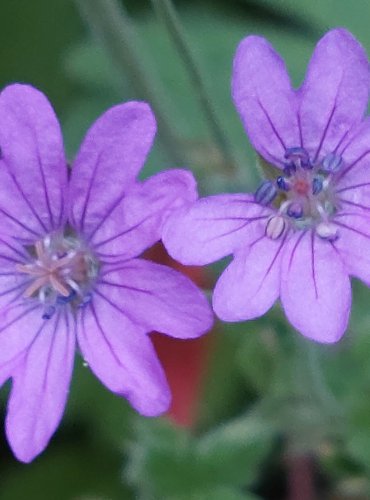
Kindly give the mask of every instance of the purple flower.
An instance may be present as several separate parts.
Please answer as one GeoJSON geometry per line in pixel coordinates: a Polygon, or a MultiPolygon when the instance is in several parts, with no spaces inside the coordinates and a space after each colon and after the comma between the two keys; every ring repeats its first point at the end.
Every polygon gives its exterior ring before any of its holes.
{"type": "Polygon", "coordinates": [[[156,330],[178,338],[194,338],[206,332],[212,325],[212,314],[206,298],[189,279],[172,269],[136,257],[159,239],[163,222],[170,211],[195,199],[195,183],[191,174],[183,169],[159,173],[142,183],[135,180],[152,145],[156,129],[155,119],[147,103],[131,102],[111,108],[95,122],[88,132],[73,165],[69,180],[59,124],[50,105],[40,92],[29,86],[16,84],[8,87],[0,95],[0,228],[0,386],[9,376],[13,379],[6,421],[6,434],[14,453],[20,460],[28,462],[44,449],[62,417],[72,372],[76,344],[95,375],[112,391],[127,398],[135,409],[145,416],[159,415],[168,408],[170,400],[169,388],[147,332],[156,330]]]}
{"type": "Polygon", "coordinates": [[[370,284],[370,120],[361,121],[367,105],[369,88],[369,65],[363,49],[347,31],[338,28],[326,34],[316,47],[303,85],[297,90],[292,89],[283,61],[266,40],[256,36],[248,36],[239,45],[234,62],[232,92],[235,103],[251,141],[261,156],[274,167],[275,179],[264,181],[254,194],[226,194],[204,198],[169,218],[164,228],[163,240],[170,254],[184,264],[206,264],[231,254],[235,257],[216,283],[213,299],[214,311],[224,321],[237,321],[253,319],[265,313],[279,297],[288,319],[302,334],[318,342],[335,342],[343,335],[348,323],[351,300],[350,274],[370,284]]]}

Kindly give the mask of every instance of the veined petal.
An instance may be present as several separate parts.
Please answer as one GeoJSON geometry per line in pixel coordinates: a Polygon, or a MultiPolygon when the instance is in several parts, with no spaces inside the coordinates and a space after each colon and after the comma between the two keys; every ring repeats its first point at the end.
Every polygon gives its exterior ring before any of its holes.
{"type": "Polygon", "coordinates": [[[0,93],[0,183],[2,190],[0,201],[0,224],[2,231],[20,238],[29,239],[59,227],[65,213],[65,197],[67,181],[67,172],[62,137],[58,121],[48,99],[40,92],[29,85],[15,84],[7,87],[0,93]]]}
{"type": "Polygon", "coordinates": [[[285,250],[282,263],[281,300],[288,319],[297,330],[307,337],[318,342],[329,343],[338,341],[346,330],[349,318],[351,301],[351,288],[348,274],[339,254],[330,242],[322,240],[309,230],[304,233],[298,232],[291,238],[285,250]]]}
{"type": "Polygon", "coordinates": [[[127,318],[123,309],[123,301],[116,305],[106,293],[114,288],[110,288],[103,293],[95,292],[92,302],[82,311],[78,321],[78,340],[83,356],[94,373],[108,389],[126,398],[137,411],[146,416],[157,416],[168,409],[170,402],[170,393],[166,379],[150,340],[141,326],[134,323],[127,318]]]}
{"type": "Polygon", "coordinates": [[[73,365],[75,346],[75,338],[73,326],[67,316],[58,315],[50,320],[44,322],[44,328],[32,343],[26,354],[22,363],[13,374],[13,380],[6,421],[6,430],[7,438],[14,453],[18,459],[24,462],[29,462],[36,456],[44,450],[61,419],[67,398],[73,365]]]}
{"type": "Polygon", "coordinates": [[[144,163],[152,145],[156,131],[156,121],[150,108],[146,103],[133,101],[113,107],[103,114],[92,126],[88,131],[73,165],[70,186],[70,198],[71,202],[70,213],[72,223],[76,229],[88,232],[94,228],[117,201],[124,196],[127,190],[133,183],[144,163]]]}
{"type": "Polygon", "coordinates": [[[94,229],[90,236],[91,241],[96,253],[103,259],[119,257],[126,258],[136,257],[161,238],[163,223],[171,212],[193,202],[196,198],[196,184],[193,176],[188,170],[174,169],[159,173],[143,182],[135,185],[125,197],[112,208],[94,229]]]}
{"type": "Polygon", "coordinates": [[[141,325],[148,331],[155,330],[177,338],[194,338],[203,334],[211,328],[213,321],[212,311],[205,296],[190,279],[175,270],[165,266],[141,259],[134,259],[104,273],[98,285],[103,294],[109,294],[110,300],[116,304],[121,306],[123,311],[136,323],[141,325]]]}
{"type": "Polygon", "coordinates": [[[335,222],[338,226],[338,230],[339,238],[333,244],[341,256],[345,264],[347,270],[349,274],[360,279],[370,286],[370,212],[364,214],[359,211],[358,213],[336,218],[335,222]]]}
{"type": "Polygon", "coordinates": [[[162,237],[163,242],[170,255],[183,264],[203,265],[217,260],[232,253],[238,249],[247,247],[251,243],[264,234],[267,220],[272,211],[254,202],[252,196],[240,194],[218,195],[202,198],[192,205],[177,211],[169,217],[164,226],[162,237]]]}
{"type": "Polygon", "coordinates": [[[218,317],[225,321],[239,321],[252,319],[261,316],[272,306],[279,296],[280,272],[282,253],[285,243],[285,237],[276,241],[263,237],[246,249],[236,253],[234,259],[221,276],[216,285],[213,296],[213,304],[214,310],[218,317]]]}
{"type": "Polygon", "coordinates": [[[339,149],[338,153],[342,156],[344,164],[342,169],[339,171],[334,180],[337,190],[348,189],[348,194],[352,195],[351,191],[353,187],[362,186],[369,187],[370,183],[369,175],[370,167],[370,118],[368,117],[359,125],[352,130],[347,139],[339,149]]]}
{"type": "Polygon", "coordinates": [[[19,355],[24,354],[37,336],[42,332],[45,327],[45,321],[41,319],[42,315],[42,307],[38,304],[33,303],[29,304],[25,303],[21,299],[12,303],[7,306],[2,308],[0,315],[0,367],[16,359],[19,355]]]}
{"type": "Polygon", "coordinates": [[[304,83],[300,90],[301,101],[299,111],[303,141],[303,145],[311,154],[314,160],[326,154],[333,152],[349,130],[361,120],[366,109],[368,99],[370,80],[369,65],[365,51],[355,38],[343,28],[330,31],[319,41],[312,56],[304,83]]]}
{"type": "Polygon", "coordinates": [[[300,146],[300,140],[297,116],[297,100],[296,95],[291,85],[284,62],[269,43],[264,38],[257,36],[248,36],[239,44],[234,61],[232,83],[232,94],[235,105],[241,117],[243,124],[254,147],[266,160],[278,166],[282,166],[286,149],[293,147],[300,146]]]}

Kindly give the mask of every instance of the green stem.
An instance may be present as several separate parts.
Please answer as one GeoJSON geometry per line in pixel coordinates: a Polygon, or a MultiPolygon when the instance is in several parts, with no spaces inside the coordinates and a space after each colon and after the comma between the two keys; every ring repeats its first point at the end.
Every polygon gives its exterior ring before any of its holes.
{"type": "Polygon", "coordinates": [[[220,152],[223,158],[224,168],[231,172],[235,173],[235,165],[227,137],[220,122],[209,98],[205,83],[201,72],[194,58],[190,47],[187,41],[186,36],[178,15],[171,0],[151,0],[154,7],[158,14],[162,19],[183,61],[186,68],[195,92],[198,98],[216,143],[220,147],[220,152]]]}
{"type": "Polygon", "coordinates": [[[157,119],[161,139],[172,161],[180,165],[183,161],[181,153],[182,146],[172,132],[173,128],[168,121],[166,115],[162,110],[158,89],[153,92],[153,75],[149,74],[142,62],[142,57],[138,48],[140,41],[133,24],[122,6],[115,0],[76,0],[81,15],[92,32],[106,49],[113,62],[120,71],[123,81],[128,77],[130,85],[139,98],[146,100],[151,104],[157,119]]]}

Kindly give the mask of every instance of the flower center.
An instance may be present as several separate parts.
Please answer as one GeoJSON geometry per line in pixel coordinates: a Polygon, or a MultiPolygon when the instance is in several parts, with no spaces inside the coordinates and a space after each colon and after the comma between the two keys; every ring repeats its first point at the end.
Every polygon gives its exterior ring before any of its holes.
{"type": "Polygon", "coordinates": [[[287,150],[285,154],[285,165],[282,176],[278,176],[274,181],[264,181],[255,194],[255,201],[263,205],[267,205],[271,203],[277,208],[277,213],[270,218],[266,225],[266,235],[272,239],[277,239],[289,228],[296,230],[311,228],[315,229],[316,233],[323,239],[334,240],[338,237],[337,228],[331,221],[332,216],[337,210],[337,202],[334,195],[333,184],[336,174],[343,166],[342,158],[334,153],[327,155],[321,162],[314,164],[311,160],[306,150],[302,148],[296,147],[287,150]]]}
{"type": "Polygon", "coordinates": [[[88,303],[91,297],[91,288],[99,270],[98,261],[78,238],[74,236],[64,236],[57,232],[37,241],[34,245],[25,248],[30,258],[30,262],[16,264],[17,271],[30,277],[32,281],[24,293],[24,297],[39,300],[44,306],[43,319],[50,319],[58,307],[68,304],[73,308],[81,307],[88,303]]]}

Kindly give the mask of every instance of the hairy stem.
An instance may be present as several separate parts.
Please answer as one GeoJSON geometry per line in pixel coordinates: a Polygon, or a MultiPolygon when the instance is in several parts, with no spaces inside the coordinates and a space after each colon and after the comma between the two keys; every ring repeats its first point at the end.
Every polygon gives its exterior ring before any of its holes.
{"type": "Polygon", "coordinates": [[[225,169],[230,172],[234,172],[235,165],[227,137],[212,105],[210,101],[204,80],[201,72],[194,58],[190,47],[187,41],[186,36],[178,15],[171,0],[151,0],[156,11],[163,21],[184,63],[195,92],[208,123],[211,131],[222,156],[225,169]]]}
{"type": "Polygon", "coordinates": [[[178,164],[183,161],[181,153],[182,146],[172,132],[173,128],[167,119],[166,114],[162,109],[160,93],[156,87],[154,91],[153,75],[148,72],[142,61],[143,59],[138,48],[141,44],[136,31],[129,17],[117,0],[76,0],[77,5],[84,20],[92,32],[104,47],[114,63],[120,71],[123,79],[129,78],[130,85],[139,98],[148,101],[154,110],[159,125],[159,136],[171,160],[178,164]]]}

